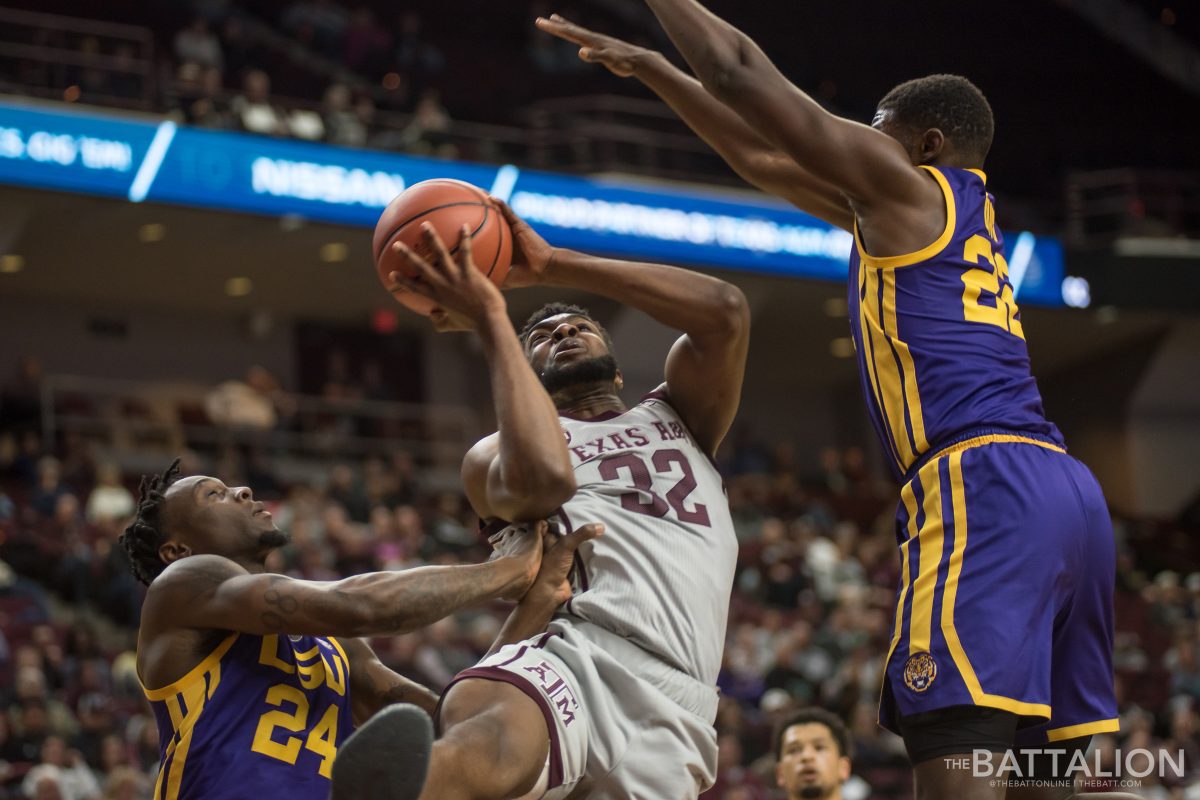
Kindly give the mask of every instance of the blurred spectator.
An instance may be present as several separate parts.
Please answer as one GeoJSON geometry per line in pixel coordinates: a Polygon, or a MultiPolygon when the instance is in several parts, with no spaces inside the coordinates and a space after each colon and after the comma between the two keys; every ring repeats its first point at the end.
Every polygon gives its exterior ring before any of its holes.
{"type": "Polygon", "coordinates": [[[386,54],[392,38],[379,26],[371,9],[365,6],[359,6],[351,15],[349,23],[343,32],[342,51],[342,62],[355,72],[372,77],[376,77],[382,74],[386,65],[386,54]]]}
{"type": "Polygon", "coordinates": [[[236,15],[231,15],[223,22],[221,39],[224,55],[224,74],[230,76],[232,81],[240,80],[248,70],[257,64],[260,53],[251,40],[241,19],[236,15]]]}
{"type": "Polygon", "coordinates": [[[141,800],[151,788],[150,783],[146,776],[131,766],[118,766],[107,777],[105,782],[103,800],[141,800]]]}
{"type": "Polygon", "coordinates": [[[133,515],[135,508],[135,501],[133,495],[121,482],[121,473],[119,468],[114,462],[104,462],[98,466],[96,476],[96,485],[88,497],[85,513],[88,522],[101,523],[107,521],[120,520],[133,515]]]}
{"type": "Polygon", "coordinates": [[[348,22],[347,12],[335,0],[301,0],[288,7],[281,20],[284,28],[301,38],[308,38],[317,50],[327,55],[334,55],[338,49],[348,22]]]}
{"type": "Polygon", "coordinates": [[[436,75],[442,71],[445,65],[445,58],[439,48],[427,41],[423,34],[423,20],[418,12],[410,10],[402,13],[399,19],[396,39],[395,64],[400,70],[422,78],[436,75]]]}
{"type": "Polygon", "coordinates": [[[176,34],[173,45],[175,56],[182,62],[191,62],[203,67],[223,68],[223,56],[221,44],[216,35],[210,30],[208,20],[201,16],[196,16],[189,25],[176,34]]]}
{"type": "Polygon", "coordinates": [[[326,89],[323,102],[324,124],[326,140],[334,144],[361,147],[366,144],[368,131],[367,126],[352,107],[352,95],[350,89],[343,84],[333,83],[326,89]]]}
{"type": "Polygon", "coordinates": [[[230,125],[230,108],[223,89],[223,77],[220,69],[216,67],[201,69],[197,64],[185,63],[180,66],[175,82],[173,106],[169,113],[179,121],[199,127],[224,128],[230,125]]]}
{"type": "Polygon", "coordinates": [[[62,800],[97,800],[100,793],[100,787],[94,775],[78,751],[68,749],[62,738],[55,736],[49,736],[42,743],[39,765],[29,772],[23,784],[23,789],[27,796],[39,797],[39,782],[45,774],[55,775],[62,800]],[[49,767],[49,769],[38,770],[43,767],[49,767]]]}
{"type": "Polygon", "coordinates": [[[54,517],[59,499],[70,491],[68,486],[62,481],[60,461],[52,456],[44,456],[38,461],[37,470],[37,480],[30,497],[30,505],[41,516],[45,518],[54,517]]]}
{"type": "Polygon", "coordinates": [[[0,430],[9,430],[22,431],[41,425],[41,396],[43,375],[40,361],[31,355],[20,358],[15,375],[5,384],[0,392],[0,430]]]}
{"type": "Polygon", "coordinates": [[[123,43],[118,45],[114,51],[114,65],[109,74],[109,91],[113,96],[126,99],[142,99],[147,97],[149,88],[146,84],[147,80],[141,69],[136,62],[135,52],[132,46],[123,43]]]}
{"type": "Polygon", "coordinates": [[[231,109],[235,120],[240,130],[267,135],[286,135],[288,131],[286,120],[283,114],[270,100],[270,78],[263,70],[253,69],[246,74],[243,83],[243,92],[233,99],[231,109]]]}
{"type": "Polygon", "coordinates": [[[219,384],[205,397],[205,410],[210,420],[218,426],[234,429],[269,430],[274,429],[279,421],[276,406],[276,397],[280,392],[279,382],[265,367],[253,366],[247,372],[243,380],[232,380],[219,384]]]}
{"type": "Polygon", "coordinates": [[[404,149],[417,153],[445,158],[456,158],[456,147],[447,139],[452,121],[448,112],[442,104],[439,92],[434,89],[425,89],[418,101],[411,121],[400,136],[404,149]]]}

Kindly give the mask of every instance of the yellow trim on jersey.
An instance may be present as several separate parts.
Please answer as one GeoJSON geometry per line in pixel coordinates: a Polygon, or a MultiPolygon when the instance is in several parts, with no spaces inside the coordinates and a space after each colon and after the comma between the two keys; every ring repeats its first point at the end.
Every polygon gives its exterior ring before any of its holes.
{"type": "MultiPolygon", "coordinates": [[[[896,274],[892,271],[883,271],[884,289],[882,306],[884,331],[894,347],[901,364],[903,389],[916,450],[913,456],[928,451],[930,445],[926,437],[923,419],[923,414],[915,366],[908,344],[899,337],[896,298],[896,274]]],[[[907,441],[907,431],[902,413],[898,424],[904,431],[907,441]]]]}
{"type": "MultiPolygon", "coordinates": [[[[867,369],[871,390],[876,403],[886,423],[890,426],[886,405],[880,390],[880,384],[875,361],[876,347],[874,341],[873,328],[879,325],[874,324],[869,312],[870,295],[867,283],[867,276],[872,271],[861,267],[859,285],[860,302],[858,303],[860,328],[862,334],[864,351],[863,356],[867,369]]],[[[896,463],[900,463],[899,455],[886,441],[885,443],[890,455],[896,463]]]]}
{"type": "Polygon", "coordinates": [[[865,311],[863,332],[869,338],[871,346],[867,355],[873,363],[872,373],[877,384],[876,391],[880,400],[880,410],[895,446],[894,456],[903,470],[917,458],[910,443],[904,419],[904,389],[888,337],[884,329],[883,312],[878,301],[882,271],[864,268],[866,296],[860,304],[860,309],[865,311]]]}
{"type": "Polygon", "coordinates": [[[982,169],[969,168],[964,171],[970,172],[976,175],[981,178],[986,185],[987,178],[986,174],[982,169]]]}
{"type": "Polygon", "coordinates": [[[930,462],[934,465],[932,470],[922,469],[918,476],[924,493],[924,522],[918,534],[920,549],[918,574],[915,581],[909,635],[909,655],[930,650],[933,606],[937,588],[939,566],[943,552],[944,532],[941,509],[942,505],[940,478],[935,462],[930,462]],[[931,474],[932,480],[926,480],[931,474]]]}
{"type": "Polygon", "coordinates": [[[907,527],[908,537],[900,547],[902,559],[901,588],[897,604],[894,633],[884,665],[885,677],[888,665],[902,635],[905,603],[909,589],[910,577],[910,567],[909,544],[917,537],[916,522],[916,510],[915,497],[910,483],[904,486],[901,491],[901,499],[905,507],[908,517],[907,527]]]}
{"type": "Polygon", "coordinates": [[[956,226],[956,206],[952,189],[943,175],[933,167],[922,165],[918,169],[927,170],[935,179],[943,192],[946,208],[947,223],[943,232],[936,240],[925,247],[910,254],[882,257],[873,257],[867,253],[861,241],[856,218],[852,230],[856,246],[862,265],[880,269],[890,269],[908,266],[930,259],[940,253],[951,242],[956,226]]]}
{"type": "Polygon", "coordinates": [[[1034,438],[1011,434],[991,434],[964,440],[938,451],[930,460],[929,464],[943,457],[981,446],[997,443],[1013,443],[1032,444],[1056,452],[1063,453],[1067,452],[1063,447],[1034,438]]]}
{"type": "MultiPolygon", "coordinates": [[[[959,639],[954,623],[954,612],[957,590],[962,571],[963,557],[968,538],[964,480],[962,472],[962,450],[957,450],[949,454],[949,473],[954,524],[954,541],[943,596],[941,625],[943,634],[955,664],[976,705],[1000,709],[1017,715],[1050,718],[1052,709],[1049,705],[1025,702],[1006,697],[985,693],[959,639]]],[[[938,463],[941,459],[935,459],[932,464],[938,463]]]]}
{"type": "Polygon", "coordinates": [[[1054,742],[1102,733],[1114,733],[1120,730],[1119,719],[1115,718],[1046,730],[1048,742],[1054,742]]]}
{"type": "Polygon", "coordinates": [[[182,692],[195,682],[202,679],[204,674],[215,665],[219,665],[220,660],[230,648],[238,637],[239,633],[232,633],[225,639],[207,656],[200,663],[181,678],[165,687],[157,689],[151,689],[143,686],[143,690],[147,698],[152,701],[163,701],[182,692]]]}
{"type": "MultiPolygon", "coordinates": [[[[166,800],[177,800],[181,787],[188,754],[196,725],[215,694],[221,679],[221,665],[219,657],[213,663],[211,654],[203,663],[208,667],[198,680],[190,681],[175,693],[164,700],[169,712],[175,735],[164,753],[154,790],[154,797],[166,800]],[[207,688],[203,675],[208,674],[207,688]]],[[[223,655],[222,648],[236,638],[237,634],[233,634],[214,653],[219,652],[223,655]]]]}

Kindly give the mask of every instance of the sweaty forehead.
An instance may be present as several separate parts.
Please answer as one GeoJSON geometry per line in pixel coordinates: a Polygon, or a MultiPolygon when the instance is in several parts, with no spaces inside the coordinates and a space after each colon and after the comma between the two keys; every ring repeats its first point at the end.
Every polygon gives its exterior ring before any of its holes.
{"type": "Polygon", "coordinates": [[[180,479],[168,487],[164,495],[168,500],[185,497],[190,497],[199,485],[206,482],[213,482],[219,485],[221,482],[214,478],[206,476],[199,475],[197,476],[191,476],[180,479]]]}

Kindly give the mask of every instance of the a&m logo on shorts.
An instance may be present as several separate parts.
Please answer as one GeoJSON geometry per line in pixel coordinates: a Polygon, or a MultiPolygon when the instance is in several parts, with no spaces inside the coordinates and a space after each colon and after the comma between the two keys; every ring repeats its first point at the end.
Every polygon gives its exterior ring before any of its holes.
{"type": "Polygon", "coordinates": [[[937,677],[937,663],[929,652],[920,652],[912,655],[907,659],[904,665],[903,676],[905,684],[910,690],[920,693],[926,691],[937,677]]]}

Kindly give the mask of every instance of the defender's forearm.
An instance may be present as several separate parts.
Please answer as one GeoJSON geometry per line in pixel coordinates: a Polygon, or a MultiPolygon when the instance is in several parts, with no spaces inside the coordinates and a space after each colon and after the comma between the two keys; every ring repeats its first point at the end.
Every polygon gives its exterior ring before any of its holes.
{"type": "Polygon", "coordinates": [[[552,268],[547,271],[547,284],[586,290],[627,303],[667,326],[701,339],[708,335],[725,335],[731,325],[740,321],[744,304],[740,291],[730,284],[715,278],[680,268],[663,265],[602,258],[567,250],[558,250],[555,255],[552,268]]]}
{"type": "MultiPolygon", "coordinates": [[[[315,616],[331,616],[342,610],[359,609],[358,613],[350,612],[353,622],[347,630],[329,631],[334,635],[396,635],[422,628],[459,610],[495,599],[503,595],[522,576],[519,568],[507,559],[497,559],[483,564],[458,566],[430,566],[397,572],[373,573],[350,577],[332,584],[328,590],[299,604],[280,602],[280,610],[289,606],[294,611],[315,616]]],[[[286,621],[279,629],[289,630],[286,621]]]]}
{"type": "Polygon", "coordinates": [[[730,72],[743,64],[747,39],[739,30],[709,11],[695,0],[645,0],[648,6],[658,19],[666,33],[702,83],[707,87],[720,82],[730,72]]]}

